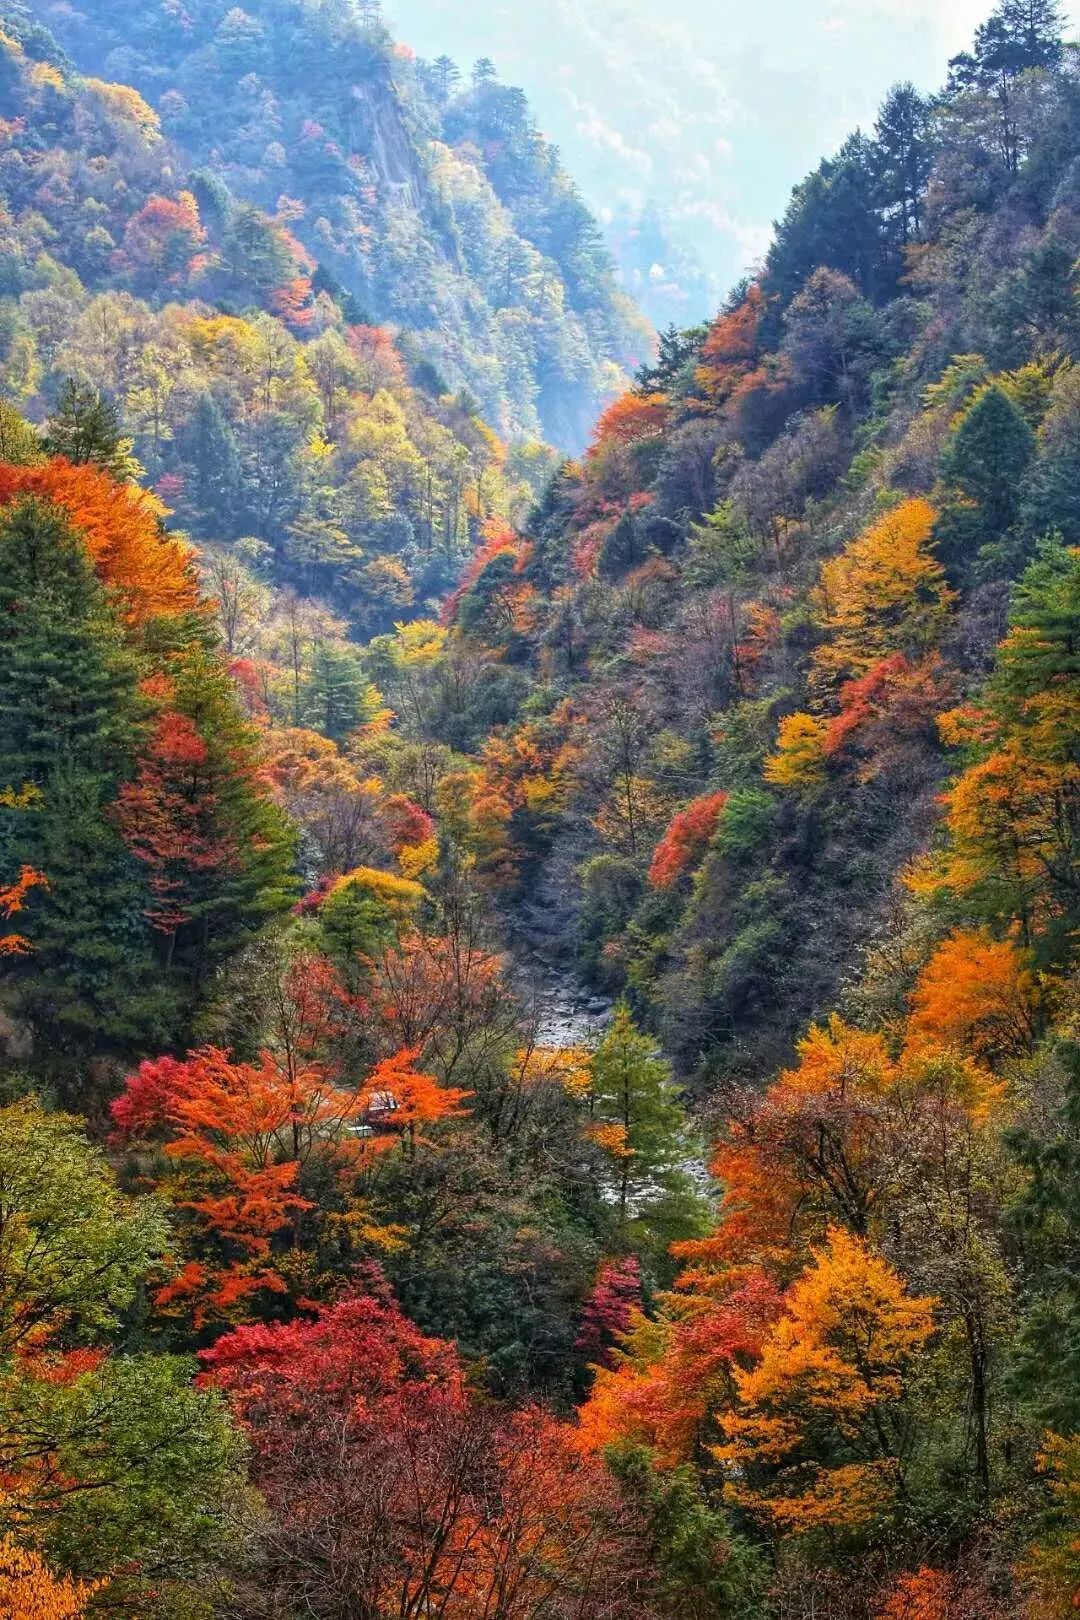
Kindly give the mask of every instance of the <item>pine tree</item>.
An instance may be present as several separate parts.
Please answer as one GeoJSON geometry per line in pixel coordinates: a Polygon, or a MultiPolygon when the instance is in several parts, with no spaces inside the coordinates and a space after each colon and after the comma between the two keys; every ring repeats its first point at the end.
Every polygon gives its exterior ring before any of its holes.
{"type": "Polygon", "coordinates": [[[123,436],[117,407],[94,387],[69,378],[61,390],[56,411],[49,421],[45,445],[49,454],[63,457],[75,465],[92,464],[100,467],[122,482],[136,480],[142,471],[132,455],[132,441],[123,436]]]}
{"type": "Polygon", "coordinates": [[[1035,451],[1034,435],[1020,410],[1001,388],[993,384],[982,389],[963,416],[942,457],[942,478],[947,492],[935,533],[940,555],[950,568],[969,563],[977,552],[999,546],[1012,529],[1019,517],[1023,480],[1035,451]]]}
{"type": "Polygon", "coordinates": [[[188,489],[197,512],[197,531],[222,538],[234,538],[239,532],[238,518],[241,510],[242,470],[239,449],[232,429],[212,394],[203,393],[180,437],[180,449],[191,470],[188,489]]]}
{"type": "Polygon", "coordinates": [[[6,880],[28,864],[46,878],[19,924],[31,948],[16,968],[22,1013],[39,1029],[48,1029],[50,1047],[58,1052],[129,1040],[160,1028],[165,1010],[153,983],[143,909],[146,897],[109,814],[119,783],[130,770],[139,734],[142,707],[137,688],[138,671],[86,553],[64,517],[42,502],[24,501],[0,514],[0,777],[0,790],[9,802],[0,812],[0,862],[6,880]]]}
{"type": "Polygon", "coordinates": [[[920,235],[922,201],[929,178],[932,156],[929,134],[929,103],[910,82],[893,86],[882,107],[875,128],[878,153],[879,182],[882,205],[892,213],[902,246],[920,235]]]}

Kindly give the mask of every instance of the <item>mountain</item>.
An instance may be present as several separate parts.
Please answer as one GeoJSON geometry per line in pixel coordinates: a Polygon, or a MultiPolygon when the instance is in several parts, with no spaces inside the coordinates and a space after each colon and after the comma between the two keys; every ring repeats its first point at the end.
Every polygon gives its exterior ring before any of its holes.
{"type": "Polygon", "coordinates": [[[583,442],[598,403],[647,350],[648,332],[619,288],[597,228],[554,152],[539,133],[522,94],[485,77],[461,87],[454,72],[427,69],[391,39],[373,7],[306,0],[256,0],[244,10],[211,0],[180,7],[158,0],[149,6],[122,1],[107,7],[36,4],[32,15],[51,28],[81,72],[137,88],[159,116],[163,133],[179,149],[178,161],[243,201],[272,213],[282,208],[321,275],[339,281],[370,323],[388,322],[407,331],[416,351],[454,387],[468,386],[489,423],[506,437],[539,436],[571,450],[583,442]]]}
{"type": "MultiPolygon", "coordinates": [[[[1080,1596],[1080,1005],[1080,59],[1051,0],[1001,0],[933,94],[906,83],[796,186],[761,265],[704,325],[671,326],[573,459],[498,438],[464,390],[440,385],[414,334],[364,317],[343,265],[321,266],[306,205],[241,191],[237,155],[198,167],[162,133],[164,114],[202,123],[197,63],[216,109],[221,28],[244,64],[343,45],[342,77],[372,112],[348,42],[381,38],[376,17],[329,3],[271,46],[247,13],[229,13],[176,92],[78,72],[25,8],[0,33],[0,1355],[0,1613],[55,1620],[1066,1620],[1080,1596]]],[[[447,151],[475,147],[506,208],[534,206],[514,142],[489,139],[501,93],[482,62],[464,96],[440,62],[447,151]]],[[[127,19],[135,53],[145,30],[199,27],[183,1],[127,19]]],[[[254,123],[260,153],[278,118],[270,93],[254,123]]]]}
{"type": "MultiPolygon", "coordinates": [[[[402,98],[390,78],[391,49],[381,33],[371,47],[353,41],[371,73],[357,107],[356,140],[368,139],[386,171],[381,189],[329,154],[329,137],[308,135],[324,156],[305,176],[303,139],[290,182],[309,184],[318,203],[303,205],[238,161],[245,138],[201,168],[163,133],[162,118],[134,86],[78,74],[47,29],[12,11],[3,41],[3,387],[39,421],[53,411],[69,379],[105,393],[124,423],[140,465],[179,525],[206,541],[237,542],[255,575],[326,596],[329,608],[368,634],[446,591],[489,519],[510,519],[530,501],[552,461],[540,440],[519,437],[511,449],[494,434],[463,377],[482,385],[492,417],[538,425],[533,400],[542,393],[552,412],[584,410],[599,376],[619,376],[615,364],[594,362],[583,326],[561,306],[568,293],[553,262],[515,234],[475,167],[468,242],[504,252],[497,279],[506,293],[510,258],[557,324],[541,377],[529,358],[537,337],[531,313],[508,302],[496,314],[479,298],[459,251],[463,237],[453,206],[437,204],[434,175],[467,170],[445,145],[423,170],[417,153],[431,143],[408,144],[402,98]],[[378,325],[342,277],[371,294],[383,276],[399,312],[410,299],[450,297],[438,341],[398,326],[378,325]],[[484,350],[496,327],[512,336],[501,360],[484,350]],[[390,273],[405,230],[412,275],[390,273]],[[560,355],[573,351],[578,380],[568,391],[560,355]],[[424,248],[425,209],[442,212],[424,248]],[[394,164],[413,166],[408,180],[386,178],[394,164]],[[264,209],[239,191],[241,181],[251,196],[275,194],[264,209]],[[322,211],[329,185],[336,227],[322,211]]],[[[575,240],[575,286],[595,335],[603,329],[610,272],[580,206],[537,136],[532,170],[507,153],[499,171],[521,210],[566,209],[565,241],[575,240]]],[[[457,104],[463,142],[478,103],[502,93],[483,87],[457,104]]],[[[159,35],[144,13],[134,38],[159,35]]],[[[182,123],[179,91],[163,103],[182,123]]]]}
{"type": "Polygon", "coordinates": [[[566,759],[558,816],[548,806],[512,840],[523,900],[585,961],[599,988],[630,996],[706,1090],[774,1069],[811,1018],[827,1014],[896,906],[895,877],[930,838],[953,759],[936,739],[935,712],[972,695],[990,664],[1014,580],[1045,535],[1080,542],[1068,488],[1080,222],[1075,186],[1078,106],[1071,54],[1054,73],[1032,58],[1001,86],[975,58],[958,58],[949,90],[937,99],[900,86],[883,106],[874,138],[856,134],[797,187],[758,277],[738,287],[710,326],[665,335],[659,359],[602,418],[587,456],[563,468],[518,545],[490,559],[459,603],[460,628],[522,674],[522,736],[545,735],[546,760],[566,759]],[[690,839],[672,880],[651,866],[663,836],[690,839]]]}
{"type": "MultiPolygon", "coordinates": [[[[877,104],[894,81],[933,82],[949,57],[968,40],[986,8],[976,0],[876,0],[868,6],[845,0],[766,0],[754,6],[716,4],[714,0],[675,0],[661,8],[641,0],[592,0],[578,7],[561,0],[536,0],[523,13],[494,0],[384,0],[395,34],[429,56],[445,53],[464,66],[477,58],[491,58],[504,78],[524,87],[548,137],[557,143],[587,202],[602,221],[664,212],[675,251],[654,257],[671,279],[682,258],[696,259],[721,290],[757,266],[793,183],[824,153],[832,153],[850,128],[872,124],[877,104]]],[[[681,311],[654,315],[654,325],[705,320],[719,301],[691,275],[679,282],[687,302],[681,311]]]]}

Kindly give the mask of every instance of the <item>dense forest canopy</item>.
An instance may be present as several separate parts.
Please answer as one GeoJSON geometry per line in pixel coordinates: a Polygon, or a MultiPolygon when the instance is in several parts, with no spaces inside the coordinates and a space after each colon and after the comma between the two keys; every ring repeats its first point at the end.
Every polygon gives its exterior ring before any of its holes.
{"type": "Polygon", "coordinates": [[[373,4],[308,0],[62,5],[0,7],[0,1614],[47,1620],[1065,1620],[1080,1604],[1080,648],[1080,60],[1050,0],[1002,0],[934,95],[908,84],[797,187],[762,265],[700,329],[669,329],[633,378],[619,375],[641,334],[559,160],[489,63],[415,62],[392,44],[373,4]],[[583,411],[607,393],[584,452],[565,460],[583,411]]]}
{"type": "MultiPolygon", "coordinates": [[[[231,258],[255,250],[264,284],[277,290],[280,312],[312,321],[320,291],[342,289],[349,320],[404,328],[415,367],[473,395],[490,425],[506,437],[539,436],[574,451],[583,445],[597,411],[648,349],[648,329],[619,288],[599,231],[553,149],[538,131],[522,91],[500,84],[490,63],[479,63],[465,76],[446,57],[428,65],[391,40],[375,6],[314,0],[255,0],[245,9],[210,0],[177,6],[166,0],[111,0],[110,5],[36,7],[81,72],[136,88],[154,109],[164,138],[175,148],[178,178],[187,173],[204,226],[231,225],[231,258]],[[290,275],[263,248],[244,242],[252,206],[274,218],[303,245],[290,275]]],[[[196,276],[191,284],[216,302],[222,290],[196,276]]]]}

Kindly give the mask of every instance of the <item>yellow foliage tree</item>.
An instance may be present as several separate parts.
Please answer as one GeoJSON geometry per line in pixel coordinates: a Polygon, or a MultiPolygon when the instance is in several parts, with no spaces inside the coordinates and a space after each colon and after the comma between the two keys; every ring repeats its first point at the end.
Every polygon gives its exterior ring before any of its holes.
{"type": "Polygon", "coordinates": [[[35,1551],[19,1546],[9,1535],[0,1539],[0,1615],[10,1616],[12,1620],[81,1620],[90,1599],[104,1583],[81,1583],[53,1575],[39,1555],[35,1551]]]}
{"type": "Polygon", "coordinates": [[[725,1439],[714,1453],[728,1471],[727,1498],[768,1518],[795,1534],[818,1527],[853,1531],[888,1512],[902,1481],[905,1403],[910,1369],[934,1332],[933,1299],[911,1297],[897,1273],[858,1238],[841,1228],[830,1228],[827,1243],[788,1292],[784,1312],[767,1335],[755,1367],[732,1369],[739,1405],[720,1419],[725,1439]]]}
{"type": "Polygon", "coordinates": [[[766,780],[776,786],[797,790],[815,787],[825,778],[825,748],[829,727],[829,721],[798,711],[780,721],[776,752],[765,761],[764,774],[766,780]]]}
{"type": "Polygon", "coordinates": [[[946,586],[943,569],[934,556],[930,544],[936,513],[927,500],[910,498],[876,521],[836,557],[824,564],[813,599],[817,622],[827,638],[814,655],[813,679],[820,689],[864,674],[893,652],[919,657],[935,646],[951,609],[954,593],[946,586]]]}

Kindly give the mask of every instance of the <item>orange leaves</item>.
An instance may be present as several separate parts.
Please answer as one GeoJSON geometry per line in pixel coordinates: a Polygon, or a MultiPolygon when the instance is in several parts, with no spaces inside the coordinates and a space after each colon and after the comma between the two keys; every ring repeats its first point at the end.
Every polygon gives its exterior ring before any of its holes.
{"type": "Polygon", "coordinates": [[[414,1066],[419,1056],[419,1048],[403,1050],[380,1062],[369,1076],[360,1094],[361,1104],[370,1119],[399,1134],[410,1153],[424,1140],[422,1129],[446,1119],[460,1117],[469,1111],[463,1106],[471,1093],[463,1089],[442,1086],[434,1076],[417,1071],[414,1066]]]}
{"type": "Polygon", "coordinates": [[[697,798],[685,809],[674,816],[654,853],[648,874],[650,882],[655,888],[671,888],[686,871],[700,862],[716,829],[728,795],[722,792],[697,798]]]}
{"type": "Polygon", "coordinates": [[[581,1441],[586,1448],[599,1451],[620,1441],[649,1447],[660,1466],[675,1467],[694,1456],[708,1422],[731,1400],[733,1367],[749,1364],[760,1352],[764,1336],[779,1311],[780,1293],[761,1271],[745,1274],[718,1275],[704,1291],[666,1299],[664,1318],[656,1324],[633,1312],[623,1346],[611,1354],[612,1365],[596,1368],[594,1386],[580,1413],[581,1441]]]}
{"type": "Polygon", "coordinates": [[[312,282],[309,276],[297,276],[274,291],[270,300],[272,310],[284,323],[295,331],[301,332],[312,325],[315,312],[313,307],[312,282]]]}
{"type": "Polygon", "coordinates": [[[584,1135],[604,1152],[617,1161],[628,1160],[634,1157],[634,1151],[628,1142],[628,1130],[624,1124],[616,1122],[596,1122],[585,1127],[584,1135]]]}
{"type": "Polygon", "coordinates": [[[161,1141],[170,1167],[162,1183],[177,1208],[188,1216],[199,1258],[183,1265],[157,1294],[158,1306],[191,1309],[197,1322],[234,1315],[237,1306],[262,1290],[287,1291],[280,1253],[300,1217],[318,1221],[318,1208],[298,1190],[302,1170],[314,1159],[337,1188],[346,1213],[338,1218],[381,1247],[389,1232],[369,1221],[351,1194],[358,1174],[376,1157],[399,1141],[410,1156],[426,1141],[425,1129],[464,1112],[465,1090],[441,1086],[433,1076],[416,1070],[417,1049],[403,1050],[377,1064],[360,1084],[349,1087],[314,1053],[334,1035],[328,997],[345,993],[321,977],[308,999],[299,985],[288,996],[288,1021],[281,1024],[282,1055],[264,1049],[257,1063],[238,1062],[220,1048],[206,1047],[181,1061],[166,1057],[141,1065],[111,1109],[119,1137],[135,1145],[161,1141]]]}
{"type": "Polygon", "coordinates": [[[103,1582],[78,1582],[53,1575],[37,1552],[20,1546],[8,1535],[0,1538],[0,1613],[16,1620],[81,1620],[92,1596],[104,1586],[103,1582]]]}
{"type": "Polygon", "coordinates": [[[759,353],[759,330],[764,308],[764,299],[760,286],[753,282],[736,308],[717,318],[711,327],[702,348],[697,380],[707,397],[719,404],[728,398],[740,382],[754,370],[759,353]]]}
{"type": "Polygon", "coordinates": [[[125,231],[122,257],[139,270],[175,284],[185,279],[200,265],[199,255],[206,242],[206,232],[201,222],[195,196],[185,190],[175,199],[153,195],[129,222],[125,231]]]}
{"type": "Polygon", "coordinates": [[[508,1412],[492,1401],[472,1400],[453,1345],[423,1337],[371,1277],[372,1292],[347,1297],[309,1321],[237,1328],[204,1354],[205,1381],[223,1390],[250,1436],[254,1480],[276,1520],[274,1531],[295,1612],[311,1608],[310,1596],[342,1613],[423,1614],[434,1592],[444,1620],[470,1620],[495,1611],[506,1620],[552,1615],[623,1614],[622,1592],[635,1590],[625,1565],[636,1553],[626,1534],[620,1491],[599,1458],[584,1453],[573,1429],[534,1407],[508,1412]]]}
{"type": "Polygon", "coordinates": [[[362,325],[348,327],[346,336],[349,348],[359,363],[361,374],[361,386],[372,394],[382,389],[396,390],[405,382],[405,369],[391,331],[386,327],[362,325]]]}
{"type": "Polygon", "coordinates": [[[951,1575],[924,1566],[916,1573],[905,1574],[896,1581],[882,1605],[875,1613],[875,1620],[960,1620],[960,1611],[957,1605],[956,1583],[951,1575]]]}
{"type": "Polygon", "coordinates": [[[603,412],[597,425],[592,455],[608,445],[626,445],[660,437],[666,427],[669,411],[666,397],[659,393],[643,395],[633,392],[628,392],[615,399],[603,412]]]}
{"type": "Polygon", "coordinates": [[[25,495],[37,495],[62,507],[83,536],[89,554],[103,582],[116,591],[129,622],[137,625],[158,614],[180,614],[200,611],[200,600],[190,552],[181,542],[163,535],[159,522],[164,510],[151,494],[117,482],[92,465],[73,465],[58,457],[39,466],[21,468],[0,463],[0,506],[25,495]]]}
{"type": "MultiPolygon", "coordinates": [[[[6,921],[24,909],[26,897],[35,887],[47,887],[47,880],[42,873],[29,866],[23,865],[17,882],[6,887],[0,887],[0,918],[6,921]]],[[[26,955],[32,948],[24,937],[15,932],[0,935],[0,957],[7,955],[26,955]]]]}
{"type": "Polygon", "coordinates": [[[909,1043],[914,1047],[926,1044],[956,1048],[986,1059],[1027,1050],[1034,1036],[1035,981],[1026,964],[1026,955],[1012,940],[995,940],[986,930],[970,931],[958,930],[941,943],[924,967],[912,996],[912,1010],[908,1025],[909,1043]]]}
{"type": "Polygon", "coordinates": [[[843,1228],[831,1228],[827,1243],[787,1293],[782,1314],[767,1335],[756,1366],[732,1369],[739,1405],[719,1420],[725,1439],[714,1454],[731,1471],[725,1491],[729,1499],[764,1515],[792,1533],[818,1527],[857,1528],[887,1511],[898,1483],[898,1464],[890,1454],[888,1434],[905,1394],[907,1374],[933,1333],[933,1299],[912,1297],[891,1267],[843,1228]],[[802,1442],[809,1424],[832,1434],[827,1454],[838,1459],[828,1467],[808,1458],[802,1442]],[[785,1465],[779,1476],[761,1484],[752,1483],[761,1464],[785,1465]]]}

